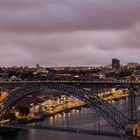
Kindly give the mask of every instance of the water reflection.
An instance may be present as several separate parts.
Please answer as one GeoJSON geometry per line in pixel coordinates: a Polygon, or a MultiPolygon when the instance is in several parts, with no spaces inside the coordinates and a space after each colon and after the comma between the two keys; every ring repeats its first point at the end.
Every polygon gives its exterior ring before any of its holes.
{"type": "MultiPolygon", "coordinates": [[[[87,129],[91,129],[91,130],[95,129],[94,121],[94,117],[95,113],[92,109],[88,108],[82,108],[80,109],[74,109],[67,113],[63,113],[57,114],[48,118],[47,118],[42,122],[41,123],[42,125],[57,126],[61,126],[61,127],[69,125],[69,127],[82,128],[87,129]]],[[[3,140],[40,140],[38,139],[45,140],[55,140],[53,139],[62,140],[72,140],[70,139],[77,140],[86,140],[84,139],[90,140],[94,140],[92,139],[99,140],[119,140],[119,138],[109,137],[93,136],[81,134],[77,134],[61,132],[57,132],[46,130],[22,130],[20,131],[15,133],[11,135],[5,136],[3,140]]],[[[125,111],[128,105],[128,100],[121,100],[112,104],[121,110],[125,111]]],[[[103,130],[113,131],[112,129],[104,119],[100,116],[100,129],[103,130]]],[[[140,104],[140,102],[138,99],[137,105],[138,108],[140,104]]],[[[140,110],[138,113],[139,117],[140,115],[140,110]]]]}

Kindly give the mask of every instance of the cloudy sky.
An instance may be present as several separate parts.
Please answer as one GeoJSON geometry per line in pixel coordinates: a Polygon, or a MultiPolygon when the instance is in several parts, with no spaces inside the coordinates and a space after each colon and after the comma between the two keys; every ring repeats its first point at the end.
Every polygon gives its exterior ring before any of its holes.
{"type": "Polygon", "coordinates": [[[140,62],[140,0],[0,0],[0,66],[25,65],[33,66],[37,63],[48,66],[57,65],[67,65],[71,64],[73,66],[97,65],[97,64],[101,65],[110,64],[111,62],[111,58],[119,58],[124,65],[128,62],[140,62]]]}

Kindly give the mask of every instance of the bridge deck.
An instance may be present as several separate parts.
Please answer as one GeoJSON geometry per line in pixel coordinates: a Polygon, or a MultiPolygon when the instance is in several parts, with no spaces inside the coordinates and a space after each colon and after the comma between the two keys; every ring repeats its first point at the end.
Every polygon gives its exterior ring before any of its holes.
{"type": "Polygon", "coordinates": [[[74,80],[70,81],[72,80],[47,80],[45,81],[0,81],[0,84],[21,84],[28,83],[32,84],[35,83],[85,83],[89,84],[87,83],[91,84],[89,83],[96,84],[111,84],[109,83],[118,84],[140,84],[140,80],[133,81],[127,80],[96,80],[88,81],[74,80]]]}

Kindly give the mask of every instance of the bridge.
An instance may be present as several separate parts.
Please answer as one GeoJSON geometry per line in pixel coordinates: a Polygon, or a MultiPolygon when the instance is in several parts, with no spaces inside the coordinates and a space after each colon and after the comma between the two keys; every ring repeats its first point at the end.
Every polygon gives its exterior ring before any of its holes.
{"type": "Polygon", "coordinates": [[[130,80],[132,81],[128,80],[93,80],[88,81],[74,80],[57,80],[59,81],[55,80],[48,80],[44,81],[0,81],[0,86],[6,86],[11,85],[9,86],[13,85],[11,86],[15,85],[18,86],[16,85],[31,84],[40,84],[57,83],[71,85],[77,86],[90,87],[118,87],[116,86],[121,87],[130,87],[131,85],[140,86],[140,80],[135,81],[133,80],[134,81],[130,80]]]}
{"type": "MultiPolygon", "coordinates": [[[[10,109],[14,106],[21,100],[25,97],[32,94],[32,95],[36,95],[41,92],[43,91],[52,90],[57,90],[65,92],[67,95],[71,95],[83,101],[88,104],[88,105],[99,113],[110,125],[115,130],[116,134],[120,136],[121,137],[125,137],[131,130],[131,135],[134,136],[140,136],[140,127],[138,121],[134,116],[136,115],[136,111],[134,106],[135,100],[136,99],[131,98],[134,92],[133,88],[136,89],[140,89],[140,81],[117,80],[104,80],[100,81],[96,80],[92,81],[8,81],[0,82],[0,88],[2,89],[6,89],[9,91],[9,95],[4,101],[0,103],[1,106],[0,111],[1,117],[0,115],[0,120],[4,119],[3,118],[3,114],[4,114],[8,113],[10,109]],[[124,114],[109,103],[98,96],[96,93],[94,94],[89,91],[84,90],[84,88],[92,88],[94,87],[110,87],[129,88],[130,90],[130,103],[131,113],[130,117],[124,114]],[[137,125],[139,126],[135,128],[136,124],[137,125]]],[[[20,126],[16,125],[16,126],[12,125],[8,126],[4,125],[1,125],[1,127],[20,127],[20,126]]],[[[28,126],[24,126],[25,129],[28,126]]],[[[21,126],[22,129],[24,127],[22,126],[21,126]]]]}

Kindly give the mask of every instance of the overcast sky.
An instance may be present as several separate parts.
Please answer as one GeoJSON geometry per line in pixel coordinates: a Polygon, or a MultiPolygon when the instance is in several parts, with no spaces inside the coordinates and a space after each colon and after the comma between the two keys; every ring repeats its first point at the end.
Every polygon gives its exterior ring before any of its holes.
{"type": "Polygon", "coordinates": [[[37,63],[48,66],[57,65],[70,65],[74,66],[97,65],[105,65],[111,63],[111,58],[116,58],[120,59],[123,64],[130,62],[140,62],[140,0],[0,0],[0,66],[25,65],[33,66],[37,63]]]}

